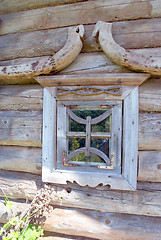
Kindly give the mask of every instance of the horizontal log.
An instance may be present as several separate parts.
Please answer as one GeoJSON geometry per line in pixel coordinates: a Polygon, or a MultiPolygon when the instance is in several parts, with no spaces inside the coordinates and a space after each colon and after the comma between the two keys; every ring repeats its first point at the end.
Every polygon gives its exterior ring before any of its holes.
{"type": "Polygon", "coordinates": [[[62,6],[49,7],[27,11],[20,12],[2,15],[0,15],[1,23],[0,35],[11,33],[22,32],[26,31],[56,28],[80,24],[95,24],[98,20],[105,21],[113,21],[128,20],[144,18],[150,18],[161,17],[160,0],[143,0],[145,1],[139,0],[135,2],[131,0],[122,1],[122,2],[115,0],[111,2],[107,0],[100,0],[99,2],[93,1],[89,1],[80,3],[76,3],[62,6]]]}
{"type": "Polygon", "coordinates": [[[36,174],[41,174],[41,162],[42,164],[41,148],[22,147],[12,146],[0,146],[0,169],[7,170],[19,171],[26,172],[30,172],[36,174]]]}
{"type": "Polygon", "coordinates": [[[139,150],[152,150],[150,151],[157,150],[161,150],[161,133],[160,135],[161,127],[161,113],[157,113],[153,114],[149,113],[140,113],[139,116],[139,150]]]}
{"type": "Polygon", "coordinates": [[[18,110],[22,111],[23,110],[42,110],[43,98],[43,89],[41,86],[37,85],[16,85],[14,86],[0,86],[0,110],[10,110],[14,111],[18,110]]]}
{"type": "MultiPolygon", "coordinates": [[[[50,55],[58,51],[65,45],[67,37],[68,27],[66,28],[61,28],[46,30],[27,32],[14,34],[4,35],[0,37],[0,60],[6,60],[18,58],[34,57],[50,55]]],[[[157,18],[155,19],[144,19],[132,21],[114,22],[112,30],[113,36],[116,42],[123,47],[128,49],[139,48],[154,48],[161,47],[160,39],[161,37],[161,28],[160,24],[161,18],[157,18]]],[[[99,44],[91,35],[95,25],[85,25],[85,29],[87,37],[85,41],[83,47],[82,52],[86,52],[101,51],[99,44]]]]}
{"type": "MultiPolygon", "coordinates": [[[[29,172],[35,174],[41,174],[42,151],[42,149],[40,148],[23,147],[11,146],[0,146],[0,169],[5,170],[11,170],[16,171],[29,172]]],[[[161,182],[161,151],[139,151],[139,155],[138,176],[138,180],[140,181],[161,182]]]]}
{"type": "Polygon", "coordinates": [[[148,79],[147,81],[142,84],[139,88],[139,109],[140,111],[157,112],[161,112],[161,80],[159,79],[148,79]]]}
{"type": "Polygon", "coordinates": [[[139,181],[156,182],[161,182],[161,151],[139,151],[139,156],[138,173],[138,179],[139,181]]]}
{"type": "Polygon", "coordinates": [[[75,3],[76,2],[81,2],[85,0],[45,0],[47,1],[41,0],[38,1],[34,0],[29,0],[26,2],[27,1],[15,0],[10,1],[8,0],[3,0],[1,3],[0,15],[1,14],[3,14],[16,12],[23,11],[40,8],[48,6],[55,6],[59,5],[75,3]]]}
{"type": "Polygon", "coordinates": [[[41,137],[42,117],[42,111],[1,111],[0,114],[1,121],[0,122],[0,130],[1,128],[0,135],[0,145],[15,145],[26,146],[41,147],[41,137]]]}
{"type": "MultiPolygon", "coordinates": [[[[140,215],[161,216],[160,208],[161,206],[160,197],[161,199],[161,191],[155,190],[138,190],[133,192],[125,191],[111,191],[108,186],[103,187],[99,186],[97,188],[81,187],[76,184],[68,184],[64,186],[53,186],[52,204],[61,206],[66,207],[76,207],[84,209],[93,209],[104,212],[112,212],[134,214],[140,215]]],[[[29,174],[17,172],[4,171],[0,170],[0,197],[4,197],[4,192],[9,199],[27,199],[32,200],[37,190],[42,186],[41,177],[37,175],[29,174]]],[[[139,183],[138,186],[139,189],[139,183]]]]}
{"type": "MultiPolygon", "coordinates": [[[[145,239],[150,240],[159,240],[161,232],[160,226],[161,222],[161,218],[155,217],[139,216],[127,214],[105,213],[98,212],[96,211],[84,210],[69,208],[67,209],[55,208],[45,222],[44,227],[45,230],[49,230],[58,233],[66,235],[72,235],[85,238],[106,240],[115,239],[119,240],[123,239],[128,240],[128,239],[135,240],[141,240],[145,239]]],[[[0,214],[0,222],[9,219],[2,217],[8,215],[5,208],[3,207],[3,203],[0,203],[1,207],[0,214]]],[[[15,210],[17,209],[16,213],[22,211],[21,203],[13,203],[15,210]]],[[[28,205],[24,206],[26,210],[28,205]]],[[[56,239],[54,238],[48,238],[51,239],[56,239]]],[[[75,239],[74,237],[70,239],[75,239]]]]}

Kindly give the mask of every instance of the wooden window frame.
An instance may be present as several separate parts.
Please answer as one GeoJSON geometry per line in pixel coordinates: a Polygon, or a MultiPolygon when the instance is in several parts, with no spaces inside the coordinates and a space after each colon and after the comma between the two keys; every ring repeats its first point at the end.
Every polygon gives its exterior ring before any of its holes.
{"type": "MultiPolygon", "coordinates": [[[[107,74],[97,75],[90,74],[82,76],[71,76],[67,75],[63,76],[48,76],[44,77],[42,76],[35,78],[44,88],[43,117],[43,134],[42,157],[42,181],[58,184],[65,184],[68,182],[77,182],[79,185],[84,186],[96,187],[98,184],[109,185],[111,189],[122,190],[136,190],[137,182],[137,167],[138,145],[138,86],[150,76],[146,74],[130,73],[126,74],[123,73],[119,74],[107,74]],[[105,173],[95,172],[83,172],[75,170],[76,171],[71,170],[57,169],[56,151],[57,139],[56,135],[57,130],[56,126],[57,106],[57,99],[62,100],[67,98],[63,96],[58,97],[56,92],[57,86],[87,86],[85,85],[105,87],[122,85],[122,93],[119,95],[103,92],[99,94],[99,99],[110,101],[122,101],[123,105],[123,123],[122,127],[123,131],[122,136],[122,156],[121,173],[109,172],[105,173]]],[[[69,100],[74,98],[71,93],[69,96],[69,100]]],[[[75,98],[80,100],[81,96],[76,95],[75,98]]],[[[91,100],[96,98],[96,96],[90,96],[91,100]]]]}
{"type": "MultiPolygon", "coordinates": [[[[99,100],[99,95],[97,101],[90,101],[90,96],[86,97],[86,101],[81,100],[79,101],[74,99],[69,101],[67,95],[65,100],[57,100],[57,168],[76,171],[81,170],[81,166],[75,162],[72,169],[72,164],[67,162],[66,159],[68,159],[67,155],[68,149],[67,142],[68,136],[72,136],[72,132],[68,135],[68,113],[70,108],[75,108],[79,109],[79,107],[84,108],[89,107],[91,108],[106,109],[108,116],[111,116],[111,122],[112,122],[110,134],[106,132],[107,133],[99,133],[99,137],[97,137],[97,133],[92,132],[88,134],[88,129],[84,133],[85,143],[84,149],[81,149],[87,155],[91,151],[95,154],[99,156],[104,153],[95,149],[91,148],[91,138],[95,136],[95,139],[106,138],[110,139],[110,156],[105,160],[109,162],[104,167],[98,164],[98,167],[91,170],[91,165],[87,163],[84,170],[82,166],[82,170],[87,171],[95,171],[95,173],[100,172],[105,169],[104,174],[109,170],[115,172],[121,172],[121,146],[122,124],[122,106],[121,101],[109,101],[105,100],[103,101],[99,100]],[[65,155],[62,162],[62,153],[66,154],[65,155]],[[111,109],[107,109],[108,106],[111,109]],[[87,98],[89,99],[87,102],[87,98]],[[86,141],[88,137],[88,141],[86,141]]],[[[94,181],[91,177],[91,182],[95,182],[97,186],[99,183],[99,179],[95,177],[94,181]]],[[[92,125],[93,120],[99,121],[99,117],[90,120],[92,125]]],[[[88,121],[84,118],[84,125],[88,121]]],[[[82,136],[82,132],[77,134],[77,137],[80,133],[82,136]]],[[[80,148],[77,150],[79,153],[80,148]]],[[[104,157],[106,158],[106,154],[104,157]]],[[[88,183],[89,185],[92,183],[88,183]]]]}

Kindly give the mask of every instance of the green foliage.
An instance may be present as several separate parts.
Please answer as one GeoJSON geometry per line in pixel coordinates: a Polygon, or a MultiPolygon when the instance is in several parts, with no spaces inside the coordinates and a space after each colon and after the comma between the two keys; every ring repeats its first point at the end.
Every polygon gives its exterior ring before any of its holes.
{"type": "Polygon", "coordinates": [[[8,213],[11,209],[13,205],[7,198],[5,198],[5,202],[4,205],[6,206],[7,210],[8,213]]]}
{"type": "Polygon", "coordinates": [[[43,232],[43,230],[42,228],[32,224],[33,223],[29,223],[24,229],[23,227],[25,224],[25,219],[21,219],[17,216],[10,219],[9,220],[3,227],[0,231],[0,235],[1,235],[3,240],[35,240],[39,238],[40,239],[39,237],[42,236],[43,232]]]}
{"type": "Polygon", "coordinates": [[[5,201],[4,204],[8,213],[11,212],[12,216],[4,226],[0,230],[0,237],[1,235],[3,240],[31,240],[42,239],[40,238],[43,234],[43,228],[39,225],[43,222],[39,220],[45,216],[46,212],[49,212],[51,208],[52,209],[50,205],[49,205],[51,197],[51,193],[52,193],[51,189],[46,185],[46,186],[38,191],[28,210],[23,213],[19,216],[15,216],[12,209],[13,205],[8,199],[4,193],[5,197],[5,201]]]}

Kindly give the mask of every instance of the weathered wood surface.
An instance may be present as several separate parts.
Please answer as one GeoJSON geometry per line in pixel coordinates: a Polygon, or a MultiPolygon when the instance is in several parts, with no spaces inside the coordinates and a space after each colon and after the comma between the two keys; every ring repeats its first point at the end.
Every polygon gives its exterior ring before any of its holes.
{"type": "Polygon", "coordinates": [[[140,151],[139,153],[139,157],[138,174],[138,180],[141,181],[157,182],[161,182],[161,151],[140,151]]]}
{"type": "Polygon", "coordinates": [[[153,114],[149,113],[140,113],[139,116],[139,150],[161,150],[161,113],[157,113],[153,114]]]}
{"type": "MultiPolygon", "coordinates": [[[[41,147],[42,123],[42,111],[0,111],[0,119],[1,117],[0,126],[0,145],[15,145],[22,146],[41,147]]],[[[161,137],[160,133],[161,113],[139,113],[139,150],[161,150],[161,137]]]]}
{"type": "Polygon", "coordinates": [[[134,1],[130,0],[122,1],[121,2],[117,0],[110,2],[107,0],[101,0],[99,1],[89,1],[80,3],[76,3],[62,6],[49,7],[27,11],[20,12],[2,15],[0,17],[1,21],[1,25],[0,34],[2,35],[10,33],[22,32],[31,30],[56,28],[80,24],[90,24],[95,23],[100,20],[103,21],[112,21],[129,20],[143,18],[150,18],[161,17],[160,0],[140,1],[134,1]]]}
{"type": "Polygon", "coordinates": [[[44,74],[49,74],[50,72],[54,73],[58,72],[62,70],[73,62],[80,52],[82,48],[83,44],[82,45],[82,40],[85,36],[84,28],[82,24],[77,26],[68,28],[68,37],[66,42],[64,46],[57,53],[50,56],[47,56],[39,57],[39,61],[37,58],[30,58],[27,63],[25,62],[22,64],[15,65],[13,66],[12,64],[8,66],[4,65],[0,66],[0,76],[3,78],[7,79],[11,79],[17,77],[22,78],[32,78],[32,77],[44,74]]]}
{"type": "MultiPolygon", "coordinates": [[[[104,212],[113,212],[134,214],[143,215],[157,216],[161,216],[160,207],[161,209],[161,203],[160,201],[161,195],[158,185],[156,190],[146,188],[145,190],[139,190],[135,192],[123,191],[113,191],[109,190],[109,187],[104,187],[98,186],[97,188],[81,187],[76,184],[70,184],[70,183],[65,186],[53,186],[53,190],[55,191],[52,196],[52,204],[61,206],[66,207],[76,207],[86,209],[93,209],[104,212]]],[[[2,171],[1,169],[0,174],[0,197],[4,197],[4,193],[11,199],[27,199],[32,200],[36,192],[42,185],[41,177],[37,175],[7,171],[2,171]]],[[[139,182],[138,184],[138,189],[139,189],[139,182]]],[[[143,188],[143,185],[140,187],[143,188]]]]}
{"type": "MultiPolygon", "coordinates": [[[[0,110],[6,110],[10,111],[15,110],[21,110],[19,111],[26,110],[42,110],[43,106],[42,104],[43,98],[43,88],[39,85],[28,85],[24,86],[20,85],[18,86],[16,85],[12,86],[14,85],[9,86],[1,85],[0,88],[0,110]]],[[[142,111],[157,112],[161,112],[161,80],[159,79],[148,79],[147,81],[142,84],[139,88],[139,110],[142,111]]],[[[104,59],[104,56],[95,54],[95,61],[93,64],[93,68],[97,68],[95,64],[95,62],[99,64],[101,65],[102,59],[104,59]]],[[[80,70],[84,68],[84,61],[77,61],[80,62],[80,70]]],[[[88,62],[89,60],[89,66],[91,58],[83,54],[83,59],[87,58],[88,62]]]]}
{"type": "Polygon", "coordinates": [[[30,172],[36,174],[41,174],[41,167],[42,159],[41,152],[41,148],[22,147],[12,146],[0,146],[0,169],[9,170],[26,172],[30,172]]]}
{"type": "MultiPolygon", "coordinates": [[[[67,33],[68,27],[66,28],[62,28],[38,31],[27,32],[23,33],[12,34],[1,36],[0,41],[0,60],[6,60],[25,57],[33,57],[50,55],[60,50],[64,46],[67,39],[67,33]]],[[[116,42],[123,47],[130,49],[135,48],[151,48],[161,47],[160,39],[161,37],[161,28],[160,24],[161,18],[155,18],[157,19],[152,19],[118,22],[114,22],[112,30],[113,32],[113,36],[116,42]]],[[[87,38],[84,42],[82,51],[85,52],[97,51],[101,51],[99,44],[91,35],[95,25],[85,25],[85,29],[87,38]]]]}
{"type": "MultiPolygon", "coordinates": [[[[103,213],[95,211],[75,209],[71,208],[65,209],[55,208],[45,222],[44,229],[47,230],[66,235],[71,235],[93,239],[110,240],[110,239],[119,240],[123,239],[128,240],[145,240],[159,240],[160,238],[161,231],[160,227],[161,223],[161,218],[157,217],[139,216],[127,214],[108,213],[108,212],[103,213]]],[[[5,222],[8,218],[6,210],[3,206],[3,202],[0,203],[1,208],[0,213],[0,221],[5,222]]],[[[16,213],[22,210],[22,205],[26,210],[27,205],[19,203],[13,203],[14,208],[16,213]]],[[[74,237],[70,239],[75,239],[74,237]]]]}
{"type": "Polygon", "coordinates": [[[139,88],[139,110],[142,111],[157,112],[161,112],[161,80],[159,79],[148,79],[147,81],[142,84],[139,88]]]}
{"type": "Polygon", "coordinates": [[[144,72],[148,73],[152,75],[161,76],[161,67],[160,60],[155,58],[152,57],[154,56],[147,57],[144,53],[140,54],[133,52],[129,51],[117,44],[113,37],[112,28],[112,23],[102,21],[98,21],[96,25],[95,26],[92,36],[96,38],[98,38],[98,40],[102,49],[107,56],[109,58],[114,62],[119,65],[123,67],[126,67],[134,71],[140,72],[144,72]]]}
{"type": "Polygon", "coordinates": [[[121,75],[118,73],[108,73],[100,74],[94,73],[96,74],[87,74],[67,75],[63,75],[43,76],[39,76],[34,78],[44,87],[64,86],[74,86],[99,85],[119,85],[140,85],[150,77],[150,75],[149,74],[141,73],[122,73],[121,75]]]}
{"type": "Polygon", "coordinates": [[[21,110],[19,111],[26,110],[42,110],[43,104],[43,89],[41,86],[37,85],[28,85],[24,86],[20,85],[18,85],[13,86],[0,86],[0,110],[21,110]]]}
{"type": "Polygon", "coordinates": [[[14,12],[25,11],[27,10],[40,8],[44,7],[61,5],[65,4],[69,4],[78,2],[82,2],[86,0],[45,0],[47,1],[41,0],[38,1],[34,0],[23,1],[19,0],[11,0],[13,1],[7,0],[2,0],[1,5],[0,14],[12,13],[14,12]]]}
{"type": "MultiPolygon", "coordinates": [[[[23,147],[13,146],[0,146],[0,169],[5,170],[11,170],[16,171],[29,172],[35,174],[41,174],[42,153],[42,149],[40,148],[23,147]]],[[[139,182],[140,181],[161,182],[161,151],[139,151],[138,177],[139,182]]]]}
{"type": "MultiPolygon", "coordinates": [[[[108,59],[104,53],[81,53],[70,66],[64,69],[63,71],[59,72],[59,74],[78,74],[99,73],[126,73],[130,72],[126,67],[126,69],[119,66],[113,63],[108,59]]],[[[21,78],[17,77],[9,80],[1,76],[0,77],[0,84],[21,84],[32,83],[32,82],[36,83],[36,81],[32,78],[21,78]]],[[[155,48],[151,49],[147,48],[148,49],[143,49],[133,50],[133,51],[141,54],[144,53],[147,57],[153,55],[154,57],[155,58],[160,59],[161,53],[161,48],[155,48]]],[[[21,58],[19,59],[4,61],[0,62],[0,66],[4,66],[13,65],[26,64],[32,60],[29,58],[21,58]]],[[[41,59],[38,57],[31,59],[34,61],[38,61],[41,59]]]]}
{"type": "Polygon", "coordinates": [[[0,114],[0,145],[11,145],[30,146],[41,147],[41,137],[42,117],[42,111],[1,111],[0,114]]]}

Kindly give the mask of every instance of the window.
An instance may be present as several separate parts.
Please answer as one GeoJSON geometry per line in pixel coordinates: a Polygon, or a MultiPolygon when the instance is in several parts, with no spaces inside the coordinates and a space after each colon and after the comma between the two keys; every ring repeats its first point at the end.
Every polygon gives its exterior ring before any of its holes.
{"type": "Polygon", "coordinates": [[[43,140],[43,181],[64,184],[68,182],[76,182],[82,186],[86,186],[95,187],[100,184],[108,185],[113,189],[133,190],[136,188],[137,168],[137,152],[138,142],[137,138],[138,132],[137,128],[138,122],[138,88],[133,86],[115,86],[104,86],[94,87],[90,86],[72,87],[52,87],[44,89],[43,140]]]}
{"type": "Polygon", "coordinates": [[[105,170],[112,169],[116,172],[120,172],[121,166],[121,144],[122,122],[122,106],[121,102],[117,101],[76,101],[58,101],[57,104],[57,169],[71,169],[75,168],[78,171],[92,171],[99,172],[105,169],[105,170]]]}

